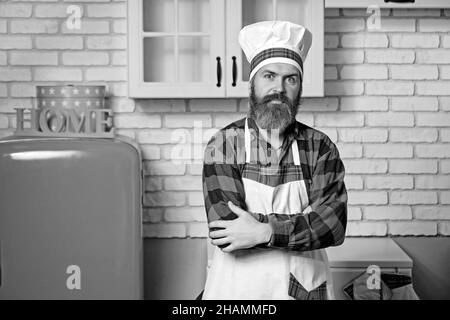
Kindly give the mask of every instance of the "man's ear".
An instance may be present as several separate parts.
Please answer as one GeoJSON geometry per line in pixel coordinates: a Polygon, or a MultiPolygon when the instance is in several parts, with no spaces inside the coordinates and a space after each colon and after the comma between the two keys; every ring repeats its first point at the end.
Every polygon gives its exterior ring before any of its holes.
{"type": "Polygon", "coordinates": [[[297,100],[297,106],[299,110],[301,107],[302,94],[303,88],[303,81],[300,81],[300,86],[298,95],[297,100]]]}

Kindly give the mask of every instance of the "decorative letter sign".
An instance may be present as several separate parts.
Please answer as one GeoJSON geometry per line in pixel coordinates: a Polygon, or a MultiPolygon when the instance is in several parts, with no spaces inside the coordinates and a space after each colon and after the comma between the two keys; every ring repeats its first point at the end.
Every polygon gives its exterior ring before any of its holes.
{"type": "Polygon", "coordinates": [[[31,108],[16,108],[17,127],[15,134],[19,136],[74,137],[110,138],[114,137],[114,133],[112,121],[112,110],[104,108],[104,102],[105,86],[37,86],[37,109],[31,108]],[[28,122],[29,126],[24,125],[28,122]]]}

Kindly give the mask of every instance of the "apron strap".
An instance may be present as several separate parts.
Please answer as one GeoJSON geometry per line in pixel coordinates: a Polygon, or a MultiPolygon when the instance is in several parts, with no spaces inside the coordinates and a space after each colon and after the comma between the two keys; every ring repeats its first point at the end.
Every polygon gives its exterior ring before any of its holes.
{"type": "Polygon", "coordinates": [[[294,137],[291,147],[292,146],[293,157],[294,161],[294,165],[299,166],[300,164],[300,160],[298,146],[297,141],[294,137]]]}
{"type": "Polygon", "coordinates": [[[246,118],[245,123],[245,132],[244,130],[245,138],[245,147],[246,163],[250,163],[251,155],[250,153],[251,149],[251,141],[250,132],[248,128],[248,118],[246,118]]]}

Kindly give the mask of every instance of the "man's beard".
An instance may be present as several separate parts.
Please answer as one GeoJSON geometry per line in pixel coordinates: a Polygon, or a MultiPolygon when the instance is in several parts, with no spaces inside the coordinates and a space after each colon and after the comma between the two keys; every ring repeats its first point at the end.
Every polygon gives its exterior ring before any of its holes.
{"type": "Polygon", "coordinates": [[[260,102],[256,97],[253,84],[252,83],[250,98],[250,117],[254,119],[260,128],[265,129],[276,129],[282,132],[292,123],[295,121],[301,94],[301,91],[297,98],[292,102],[284,93],[265,95],[260,102]],[[278,100],[282,102],[279,104],[270,103],[274,100],[278,100]]]}

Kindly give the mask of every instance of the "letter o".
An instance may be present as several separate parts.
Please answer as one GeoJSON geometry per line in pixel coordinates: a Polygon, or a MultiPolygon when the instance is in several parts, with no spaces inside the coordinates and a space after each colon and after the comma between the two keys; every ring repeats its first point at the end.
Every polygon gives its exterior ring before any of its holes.
{"type": "Polygon", "coordinates": [[[41,113],[40,120],[40,125],[44,132],[46,131],[51,132],[61,132],[65,127],[66,122],[66,118],[62,111],[57,108],[47,108],[41,113]],[[45,128],[46,130],[43,129],[45,128]]]}

